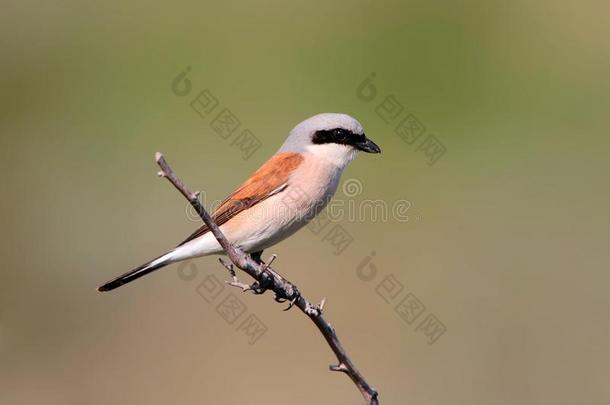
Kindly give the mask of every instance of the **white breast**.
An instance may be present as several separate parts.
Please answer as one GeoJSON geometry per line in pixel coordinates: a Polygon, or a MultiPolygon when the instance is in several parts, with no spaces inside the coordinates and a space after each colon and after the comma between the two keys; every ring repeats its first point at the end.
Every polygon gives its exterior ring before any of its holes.
{"type": "MultiPolygon", "coordinates": [[[[274,245],[293,234],[305,225],[325,207],[335,193],[345,166],[339,166],[312,154],[306,154],[304,160],[288,179],[288,184],[283,191],[266,199],[237,215],[219,228],[231,242],[245,251],[250,253],[262,250],[274,245]]],[[[176,259],[189,257],[223,253],[222,248],[211,233],[208,233],[186,244],[174,251],[176,259]]]]}
{"type": "Polygon", "coordinates": [[[236,241],[247,251],[256,251],[265,249],[281,241],[294,233],[304,226],[326,206],[336,191],[343,169],[324,160],[307,154],[304,160],[289,178],[288,185],[284,191],[263,201],[252,208],[252,213],[245,222],[248,224],[235,232],[236,241]]]}

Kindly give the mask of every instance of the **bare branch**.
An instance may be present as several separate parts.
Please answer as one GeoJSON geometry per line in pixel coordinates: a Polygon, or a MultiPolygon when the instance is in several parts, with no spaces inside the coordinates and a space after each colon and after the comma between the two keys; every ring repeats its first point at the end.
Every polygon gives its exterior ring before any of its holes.
{"type": "Polygon", "coordinates": [[[331,371],[339,371],[347,374],[357,387],[368,405],[378,405],[378,392],[370,386],[364,377],[355,366],[342,346],[333,327],[324,318],[322,314],[325,298],[317,305],[312,304],[300,294],[296,286],[280,275],[270,267],[276,256],[272,256],[267,264],[257,262],[249,255],[232,245],[224,235],[198,199],[198,193],[192,193],[173,171],[161,153],[157,152],[155,158],[161,169],[159,176],[164,177],[188,200],[218,241],[233,264],[256,280],[252,286],[239,282],[232,265],[220,260],[233,278],[228,284],[241,288],[243,292],[251,290],[256,293],[261,293],[268,289],[274,291],[276,301],[280,302],[289,301],[288,311],[293,305],[297,307],[310,318],[322,334],[337,358],[339,364],[329,366],[331,371]]]}

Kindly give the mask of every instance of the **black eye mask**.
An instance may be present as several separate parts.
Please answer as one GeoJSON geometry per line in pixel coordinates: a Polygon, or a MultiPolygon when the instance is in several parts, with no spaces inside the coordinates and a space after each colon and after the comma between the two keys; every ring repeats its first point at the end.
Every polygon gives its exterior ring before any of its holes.
{"type": "Polygon", "coordinates": [[[333,128],[335,129],[323,130],[319,130],[315,132],[312,138],[312,144],[328,144],[332,143],[336,144],[352,146],[357,149],[369,153],[380,153],[381,151],[379,147],[372,141],[365,136],[365,134],[356,134],[344,128],[333,128]]]}
{"type": "Polygon", "coordinates": [[[313,144],[319,144],[334,143],[338,144],[356,146],[357,144],[366,140],[365,134],[356,134],[346,129],[342,128],[336,128],[328,130],[317,130],[312,139],[313,144]]]}

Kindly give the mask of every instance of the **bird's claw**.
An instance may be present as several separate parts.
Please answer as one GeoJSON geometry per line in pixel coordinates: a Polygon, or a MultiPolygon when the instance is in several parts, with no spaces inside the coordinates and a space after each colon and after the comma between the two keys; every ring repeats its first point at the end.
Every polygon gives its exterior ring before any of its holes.
{"type": "Polygon", "coordinates": [[[267,288],[263,286],[257,281],[255,281],[250,287],[252,288],[250,288],[254,294],[258,295],[263,294],[267,291],[267,288]]]}
{"type": "MultiPolygon", "coordinates": [[[[293,299],[290,301],[288,305],[283,311],[287,311],[291,309],[299,298],[299,295],[295,295],[293,299]]],[[[282,303],[287,301],[289,300],[284,298],[278,297],[275,298],[276,302],[282,303]]]]}

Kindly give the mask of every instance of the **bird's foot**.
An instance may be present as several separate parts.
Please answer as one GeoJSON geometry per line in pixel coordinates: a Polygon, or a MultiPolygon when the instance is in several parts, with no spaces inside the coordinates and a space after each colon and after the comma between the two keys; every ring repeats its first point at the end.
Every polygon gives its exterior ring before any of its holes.
{"type": "Polygon", "coordinates": [[[250,256],[256,263],[260,264],[264,264],[264,262],[262,259],[263,250],[260,251],[254,252],[250,254],[250,256]]]}
{"type": "Polygon", "coordinates": [[[289,301],[288,306],[283,311],[287,311],[291,309],[299,298],[300,298],[300,295],[296,294],[294,296],[290,301],[286,298],[284,298],[276,294],[274,298],[275,301],[279,303],[283,303],[289,301]]]}

